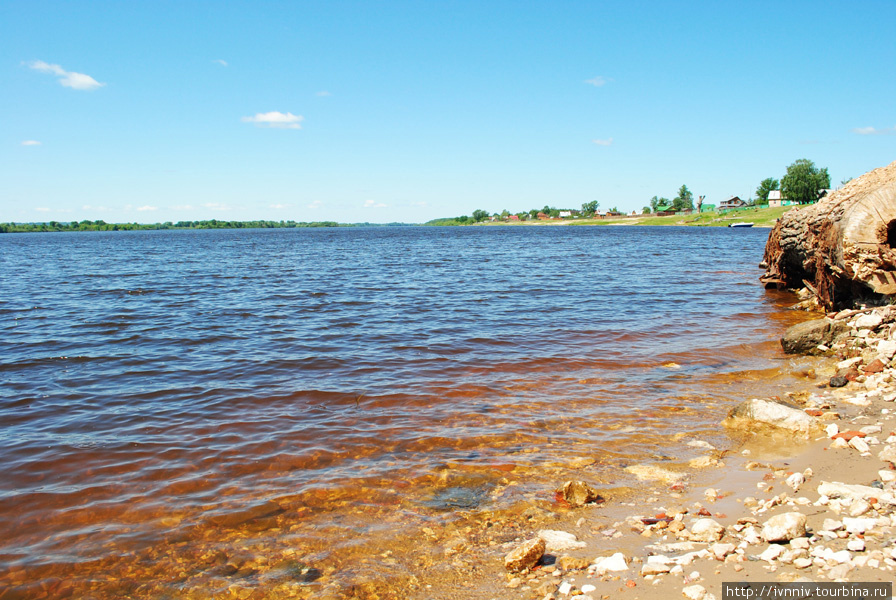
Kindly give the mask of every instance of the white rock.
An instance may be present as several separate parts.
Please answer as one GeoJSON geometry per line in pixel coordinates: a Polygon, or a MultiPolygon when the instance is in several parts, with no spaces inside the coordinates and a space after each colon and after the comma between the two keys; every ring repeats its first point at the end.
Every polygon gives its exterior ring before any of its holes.
{"type": "Polygon", "coordinates": [[[836,364],[836,369],[839,370],[843,369],[847,369],[854,365],[861,363],[863,359],[859,356],[841,361],[836,364]]]}
{"type": "Polygon", "coordinates": [[[861,315],[854,320],[853,326],[858,329],[877,329],[883,322],[883,317],[873,313],[861,315]]]}
{"type": "Polygon", "coordinates": [[[873,498],[877,498],[880,502],[892,505],[896,503],[892,493],[869,486],[853,485],[836,482],[822,482],[818,487],[818,491],[819,495],[826,496],[830,498],[847,498],[851,500],[858,498],[866,499],[873,498]]]}
{"type": "Polygon", "coordinates": [[[828,570],[827,577],[831,579],[836,581],[843,580],[845,581],[848,574],[852,569],[851,565],[847,563],[843,563],[836,566],[828,570]]]}
{"type": "Polygon", "coordinates": [[[702,586],[698,584],[688,586],[682,589],[683,595],[691,600],[704,600],[708,591],[702,586]]]}
{"type": "Polygon", "coordinates": [[[785,483],[792,489],[796,492],[798,491],[801,485],[805,482],[805,476],[801,473],[793,473],[786,479],[785,483]]]}
{"type": "Polygon", "coordinates": [[[896,445],[887,445],[884,449],[879,452],[878,457],[880,460],[889,462],[893,463],[896,462],[896,445]]]}
{"type": "Polygon", "coordinates": [[[833,532],[837,531],[843,528],[843,523],[840,521],[828,518],[823,520],[822,528],[823,530],[833,532]]]}
{"type": "Polygon", "coordinates": [[[575,535],[567,532],[554,530],[539,530],[538,537],[545,541],[547,552],[558,552],[566,550],[586,547],[587,543],[579,541],[575,535]]]}
{"type": "Polygon", "coordinates": [[[882,432],[882,428],[881,425],[867,425],[869,426],[864,426],[859,429],[860,432],[868,435],[872,435],[877,434],[882,432]]]}
{"type": "Polygon", "coordinates": [[[861,453],[867,452],[871,451],[868,445],[861,437],[855,436],[848,441],[849,445],[853,448],[861,453]]]}
{"type": "Polygon", "coordinates": [[[886,470],[877,471],[882,482],[890,482],[896,480],[896,471],[886,470]]]}
{"type": "Polygon", "coordinates": [[[835,438],[831,444],[830,447],[834,449],[844,449],[849,448],[849,442],[842,438],[835,438]]]}
{"type": "Polygon", "coordinates": [[[767,520],[762,529],[762,537],[768,542],[775,542],[788,541],[795,538],[804,536],[806,532],[806,516],[800,513],[794,512],[790,512],[777,515],[767,520]]]}
{"type": "Polygon", "coordinates": [[[728,427],[741,427],[744,422],[749,423],[756,422],[805,434],[822,429],[816,418],[810,416],[802,410],[777,402],[759,399],[750,399],[740,404],[733,409],[723,424],[728,427]]]}
{"type": "Polygon", "coordinates": [[[793,566],[799,569],[806,569],[812,565],[812,560],[805,558],[798,558],[793,561],[793,566]]]}
{"type": "Polygon", "coordinates": [[[596,590],[596,586],[589,584],[585,584],[581,586],[580,590],[585,594],[592,592],[596,590]]]}
{"type": "Polygon", "coordinates": [[[871,510],[871,505],[866,500],[862,499],[857,499],[849,506],[848,512],[851,517],[859,517],[865,514],[871,510]]]}
{"type": "Polygon", "coordinates": [[[809,549],[809,539],[804,537],[799,538],[795,538],[790,541],[790,547],[794,549],[809,549]]]}
{"type": "Polygon", "coordinates": [[[557,590],[559,594],[563,595],[567,595],[571,592],[572,588],[572,583],[563,581],[557,590]]]}
{"type": "MultiPolygon", "coordinates": [[[[648,561],[642,565],[640,572],[641,576],[648,575],[655,575],[670,572],[673,564],[657,562],[650,562],[648,558],[648,561]]],[[[655,557],[648,557],[653,558],[655,557]]]]}
{"type": "Polygon", "coordinates": [[[625,557],[621,552],[618,552],[608,557],[597,558],[594,563],[595,565],[595,573],[602,574],[608,572],[616,572],[629,570],[625,557]]]}
{"type": "Polygon", "coordinates": [[[843,525],[848,533],[863,533],[868,530],[874,528],[877,523],[877,519],[868,517],[859,517],[855,518],[847,517],[843,517],[843,525]]]}
{"type": "Polygon", "coordinates": [[[835,423],[831,423],[825,426],[825,432],[829,438],[832,438],[839,433],[839,426],[835,423]]]}
{"type": "Polygon", "coordinates": [[[896,353],[896,340],[883,340],[878,343],[877,350],[878,354],[883,355],[887,359],[891,359],[896,353]]]}
{"type": "Polygon", "coordinates": [[[709,550],[716,559],[721,561],[728,555],[734,552],[736,548],[734,544],[726,543],[722,543],[718,542],[709,547],[709,550]]]}
{"type": "Polygon", "coordinates": [[[690,538],[695,541],[714,542],[720,540],[724,532],[724,527],[713,519],[707,518],[702,518],[694,522],[690,529],[690,538]]]}
{"type": "Polygon", "coordinates": [[[783,546],[775,544],[772,544],[763,552],[759,555],[760,559],[771,563],[785,552],[785,550],[783,546]]]}
{"type": "MultiPolygon", "coordinates": [[[[709,443],[705,441],[699,440],[694,440],[687,443],[688,446],[701,448],[711,450],[717,449],[709,443]]],[[[893,343],[896,345],[896,342],[893,343]]]]}
{"type": "Polygon", "coordinates": [[[854,552],[861,552],[865,550],[865,545],[864,540],[860,539],[851,539],[847,544],[847,549],[854,552]]]}

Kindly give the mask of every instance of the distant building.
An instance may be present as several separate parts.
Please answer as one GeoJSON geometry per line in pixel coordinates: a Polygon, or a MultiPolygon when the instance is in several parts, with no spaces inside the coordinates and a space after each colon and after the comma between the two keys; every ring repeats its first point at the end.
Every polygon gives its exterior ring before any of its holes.
{"type": "Polygon", "coordinates": [[[559,217],[563,218],[572,216],[572,211],[560,211],[559,213],[559,217]]]}
{"type": "Polygon", "coordinates": [[[513,221],[520,221],[520,217],[518,215],[512,214],[514,215],[509,215],[508,220],[513,221]]]}
{"type": "Polygon", "coordinates": [[[707,212],[712,212],[716,211],[716,205],[703,203],[700,208],[700,213],[707,212]]]}
{"type": "Polygon", "coordinates": [[[719,206],[719,210],[730,210],[742,208],[748,204],[736,196],[733,196],[721,202],[719,206]]]}
{"type": "Polygon", "coordinates": [[[668,216],[675,215],[676,211],[671,205],[658,205],[655,210],[655,215],[660,216],[668,216]]]}
{"type": "Polygon", "coordinates": [[[542,212],[538,212],[536,218],[540,220],[546,220],[550,217],[548,215],[542,212]]]}

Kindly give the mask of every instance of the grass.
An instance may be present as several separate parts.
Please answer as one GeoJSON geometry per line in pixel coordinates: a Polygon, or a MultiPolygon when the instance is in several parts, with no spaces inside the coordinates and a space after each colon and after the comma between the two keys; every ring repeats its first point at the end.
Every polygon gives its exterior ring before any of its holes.
{"type": "Polygon", "coordinates": [[[730,224],[736,223],[751,222],[758,227],[772,227],[778,218],[793,207],[761,208],[755,207],[726,213],[708,212],[699,214],[680,216],[663,216],[641,215],[634,217],[626,217],[603,219],[580,219],[566,222],[573,225],[638,225],[661,226],[705,226],[726,227],[730,224]]]}

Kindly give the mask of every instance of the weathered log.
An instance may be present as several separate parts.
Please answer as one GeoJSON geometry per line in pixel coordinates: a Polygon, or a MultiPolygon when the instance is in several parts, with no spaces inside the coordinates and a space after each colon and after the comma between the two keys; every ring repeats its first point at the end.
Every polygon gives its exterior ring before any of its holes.
{"type": "Polygon", "coordinates": [[[863,301],[878,303],[891,301],[896,292],[896,161],[885,167],[879,168],[849,182],[815,204],[789,211],[780,218],[770,234],[763,262],[769,265],[761,280],[767,287],[798,288],[809,282],[819,300],[829,309],[851,307],[863,301]]]}

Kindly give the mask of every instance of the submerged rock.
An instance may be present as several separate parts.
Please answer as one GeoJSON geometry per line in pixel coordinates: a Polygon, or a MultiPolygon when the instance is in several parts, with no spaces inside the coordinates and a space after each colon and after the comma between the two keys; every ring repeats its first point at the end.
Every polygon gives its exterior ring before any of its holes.
{"type": "Polygon", "coordinates": [[[728,417],[722,422],[724,426],[731,428],[748,428],[760,424],[778,428],[807,435],[821,429],[819,422],[800,409],[780,402],[758,399],[751,399],[740,404],[729,412],[728,417]]]}
{"type": "Polygon", "coordinates": [[[586,504],[603,502],[604,498],[593,488],[583,481],[567,481],[557,492],[564,500],[572,506],[577,507],[582,506],[586,504]]]}
{"type": "Polygon", "coordinates": [[[847,331],[848,327],[845,323],[825,318],[803,322],[788,328],[781,339],[781,344],[785,353],[792,354],[823,355],[829,353],[827,348],[831,345],[837,336],[847,331]],[[825,349],[819,347],[824,345],[825,349]]]}

